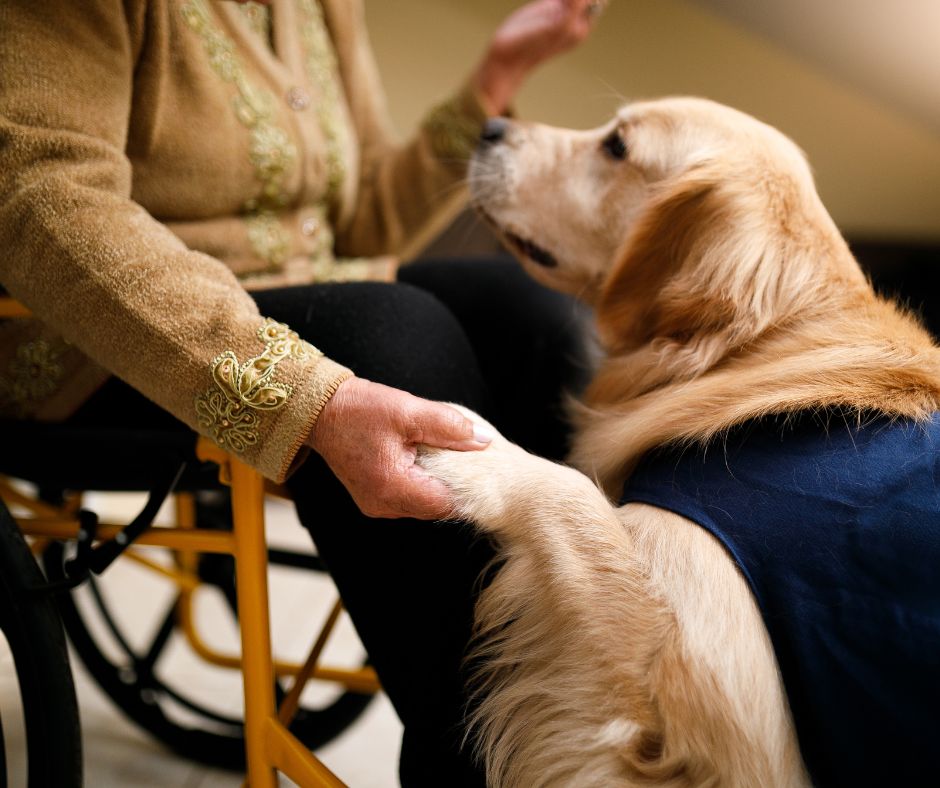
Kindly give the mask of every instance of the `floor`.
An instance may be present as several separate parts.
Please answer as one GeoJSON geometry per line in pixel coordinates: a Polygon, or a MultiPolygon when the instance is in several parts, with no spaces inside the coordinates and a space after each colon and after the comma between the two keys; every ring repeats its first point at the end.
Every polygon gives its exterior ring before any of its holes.
{"type": "MultiPolygon", "coordinates": [[[[174,755],[128,719],[105,696],[73,655],[73,666],[82,720],[86,785],[96,788],[132,788],[147,786],[178,786],[182,788],[239,788],[244,776],[202,766],[174,755]]],[[[352,727],[317,752],[322,761],[352,788],[385,788],[397,785],[397,759],[401,727],[386,696],[379,694],[352,727]]],[[[313,572],[279,568],[271,571],[272,630],[277,656],[301,662],[336,595],[329,581],[313,572]]],[[[155,626],[172,602],[172,583],[151,569],[121,559],[108,570],[101,585],[104,597],[114,609],[121,629],[129,634],[130,642],[141,647],[152,640],[155,626]]],[[[180,635],[174,633],[158,663],[160,676],[186,688],[190,695],[221,713],[242,715],[239,673],[209,666],[197,658],[180,635]]],[[[0,701],[11,788],[26,786],[24,739],[15,674],[5,640],[0,635],[0,701]]],[[[214,588],[199,591],[195,601],[197,628],[213,647],[231,652],[237,648],[236,634],[228,607],[214,588]]],[[[268,504],[268,541],[277,546],[312,552],[306,532],[299,527],[289,504],[273,501],[268,504]]],[[[328,645],[323,660],[333,665],[355,665],[364,652],[345,613],[337,633],[328,645]]],[[[137,495],[96,496],[86,504],[108,521],[126,521],[144,502],[137,495]]],[[[305,706],[316,705],[329,698],[332,688],[312,684],[304,693],[305,706]]],[[[157,549],[145,553],[159,563],[166,559],[157,549]]],[[[283,777],[281,785],[294,785],[283,777]]],[[[90,607],[90,596],[83,602],[90,607]]]]}

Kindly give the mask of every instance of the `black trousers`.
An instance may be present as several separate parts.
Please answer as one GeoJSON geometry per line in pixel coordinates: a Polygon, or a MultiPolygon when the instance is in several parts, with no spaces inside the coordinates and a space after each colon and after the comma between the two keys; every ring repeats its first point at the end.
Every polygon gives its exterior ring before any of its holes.
{"type": "MultiPolygon", "coordinates": [[[[461,403],[479,412],[511,439],[541,455],[561,459],[568,445],[562,413],[563,395],[580,389],[586,374],[581,327],[584,313],[570,300],[536,285],[510,259],[418,263],[403,269],[397,284],[363,283],[316,285],[255,293],[262,314],[287,324],[329,356],[364,377],[430,399],[461,403]]],[[[364,517],[320,457],[313,454],[288,482],[301,522],[310,532],[335,581],[385,689],[404,724],[400,771],[403,786],[483,786],[482,772],[462,743],[466,697],[461,664],[471,633],[473,604],[481,575],[493,556],[493,548],[467,525],[406,520],[380,520],[364,517]]],[[[120,382],[112,381],[74,417],[86,423],[171,424],[176,421],[120,382]]]]}

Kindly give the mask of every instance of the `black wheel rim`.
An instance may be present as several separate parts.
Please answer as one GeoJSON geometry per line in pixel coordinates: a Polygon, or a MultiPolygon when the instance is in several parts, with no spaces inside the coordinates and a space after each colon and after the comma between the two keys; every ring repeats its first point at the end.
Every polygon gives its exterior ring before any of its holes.
{"type": "MultiPolygon", "coordinates": [[[[135,649],[124,635],[98,582],[93,577],[88,584],[95,612],[121,651],[120,662],[112,660],[96,641],[85,615],[72,595],[62,594],[59,600],[64,625],[79,657],[96,682],[124,713],[171,749],[183,756],[211,766],[242,771],[245,765],[243,719],[220,712],[190,697],[185,691],[160,678],[156,668],[176,627],[176,596],[165,611],[148,644],[142,649],[135,649]],[[184,710],[194,722],[181,721],[179,710],[184,710]]],[[[373,696],[344,691],[331,703],[316,709],[300,708],[290,728],[308,748],[315,749],[335,738],[364,711],[373,696]]],[[[213,566],[209,572],[199,571],[202,579],[219,588],[233,615],[237,618],[233,574],[213,566]]],[[[46,570],[52,580],[61,577],[66,552],[62,544],[52,543],[44,555],[46,570]]],[[[275,685],[277,701],[285,695],[280,685],[275,685]]]]}

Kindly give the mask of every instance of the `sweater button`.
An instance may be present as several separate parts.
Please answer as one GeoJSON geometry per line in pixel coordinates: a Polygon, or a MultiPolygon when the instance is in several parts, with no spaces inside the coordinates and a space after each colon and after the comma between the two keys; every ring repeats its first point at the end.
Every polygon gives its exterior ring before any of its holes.
{"type": "Polygon", "coordinates": [[[301,231],[304,236],[311,237],[317,233],[320,227],[320,221],[314,217],[308,217],[301,223],[301,231]]]}
{"type": "Polygon", "coordinates": [[[295,85],[287,91],[286,98],[287,103],[290,108],[295,111],[303,111],[310,105],[311,99],[310,94],[304,89],[295,85]]]}

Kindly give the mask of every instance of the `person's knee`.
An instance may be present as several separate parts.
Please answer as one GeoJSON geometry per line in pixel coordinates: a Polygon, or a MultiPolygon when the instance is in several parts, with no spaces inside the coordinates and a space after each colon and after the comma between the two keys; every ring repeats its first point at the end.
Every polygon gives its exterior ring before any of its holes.
{"type": "Polygon", "coordinates": [[[364,332],[359,339],[367,344],[362,348],[367,351],[379,351],[376,355],[380,358],[386,358],[397,366],[422,365],[425,359],[472,355],[472,350],[461,327],[452,313],[439,299],[423,290],[408,284],[398,284],[383,293],[366,293],[361,306],[364,332]]]}
{"type": "Polygon", "coordinates": [[[584,356],[584,338],[588,314],[586,308],[568,296],[544,287],[529,277],[515,261],[503,258],[474,260],[462,259],[415,263],[402,270],[401,277],[438,297],[456,316],[476,347],[501,352],[509,342],[530,352],[535,348],[556,348],[561,358],[584,356]]]}
{"type": "Polygon", "coordinates": [[[353,370],[359,376],[428,398],[458,401],[476,409],[483,408],[485,388],[471,344],[457,319],[437,297],[413,285],[363,282],[298,288],[258,294],[256,298],[266,314],[287,324],[331,358],[353,370]]]}
{"type": "Polygon", "coordinates": [[[377,314],[383,315],[374,324],[369,336],[365,337],[368,346],[358,348],[360,358],[346,362],[360,375],[428,398],[459,401],[480,408],[484,397],[484,387],[475,353],[461,325],[449,309],[435,296],[411,285],[401,284],[394,287],[392,297],[382,304],[375,304],[377,314]]]}

